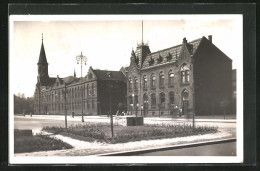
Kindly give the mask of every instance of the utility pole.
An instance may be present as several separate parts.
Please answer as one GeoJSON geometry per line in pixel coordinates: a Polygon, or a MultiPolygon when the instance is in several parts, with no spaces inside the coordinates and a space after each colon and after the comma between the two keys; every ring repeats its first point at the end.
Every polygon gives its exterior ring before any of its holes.
{"type": "Polygon", "coordinates": [[[112,112],[111,109],[112,111],[111,100],[112,100],[111,97],[112,87],[110,79],[109,81],[109,108],[110,116],[111,130],[112,137],[114,137],[113,126],[113,117],[112,112]]]}
{"type": "Polygon", "coordinates": [[[195,81],[194,76],[194,58],[192,54],[191,58],[192,68],[192,73],[193,79],[192,84],[192,88],[193,102],[193,116],[192,120],[193,126],[193,132],[195,128],[195,88],[194,79],[195,81]]]}

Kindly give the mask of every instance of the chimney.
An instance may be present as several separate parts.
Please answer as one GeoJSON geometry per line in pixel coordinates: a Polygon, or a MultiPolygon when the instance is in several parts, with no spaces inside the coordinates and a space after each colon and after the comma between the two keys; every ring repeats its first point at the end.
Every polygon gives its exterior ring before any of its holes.
{"type": "Polygon", "coordinates": [[[210,35],[209,34],[208,39],[212,44],[212,35],[210,35]]]}
{"type": "Polygon", "coordinates": [[[183,44],[187,44],[187,41],[185,36],[183,39],[183,44]]]}

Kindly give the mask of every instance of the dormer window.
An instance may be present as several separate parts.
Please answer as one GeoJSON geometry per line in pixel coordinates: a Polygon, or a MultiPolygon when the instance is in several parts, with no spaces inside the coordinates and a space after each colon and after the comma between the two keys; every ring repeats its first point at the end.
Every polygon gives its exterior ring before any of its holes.
{"type": "Polygon", "coordinates": [[[154,64],[154,60],[151,56],[150,59],[148,62],[149,62],[149,66],[152,66],[150,65],[154,64]]]}
{"type": "Polygon", "coordinates": [[[88,76],[89,79],[92,79],[92,74],[91,72],[88,76]]]}
{"type": "Polygon", "coordinates": [[[107,73],[108,77],[111,77],[111,72],[109,72],[107,73]]]}
{"type": "Polygon", "coordinates": [[[168,61],[169,60],[172,59],[172,55],[169,53],[171,52],[169,52],[166,57],[168,61]]]}
{"type": "Polygon", "coordinates": [[[163,60],[161,55],[159,55],[157,59],[157,62],[159,63],[163,62],[161,61],[163,60]]]}

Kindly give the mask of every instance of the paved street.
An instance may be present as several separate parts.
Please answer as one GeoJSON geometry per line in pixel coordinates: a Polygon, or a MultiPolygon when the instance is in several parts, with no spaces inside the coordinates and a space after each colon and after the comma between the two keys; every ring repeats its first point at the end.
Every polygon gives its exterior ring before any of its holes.
{"type": "Polygon", "coordinates": [[[230,143],[225,143],[209,145],[205,145],[196,147],[192,147],[179,149],[168,150],[162,151],[151,152],[140,154],[135,155],[138,156],[236,156],[236,142],[228,142],[230,143]]]}

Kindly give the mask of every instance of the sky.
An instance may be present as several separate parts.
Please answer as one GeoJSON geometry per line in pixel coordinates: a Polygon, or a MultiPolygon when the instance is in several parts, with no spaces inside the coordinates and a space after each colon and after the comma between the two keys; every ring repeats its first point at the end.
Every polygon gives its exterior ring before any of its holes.
{"type": "Polygon", "coordinates": [[[205,36],[212,35],[213,43],[222,51],[233,60],[233,69],[242,68],[243,54],[242,15],[129,15],[105,16],[101,15],[83,16],[41,16],[27,15],[25,16],[11,16],[9,22],[10,26],[9,35],[9,73],[10,91],[12,94],[23,93],[27,97],[33,96],[37,79],[37,64],[39,57],[42,39],[42,33],[47,60],[49,64],[49,77],[56,77],[58,75],[62,78],[73,74],[75,69],[77,77],[80,77],[80,66],[76,60],[76,56],[82,52],[87,58],[87,65],[83,65],[83,77],[87,74],[90,65],[95,69],[119,70],[123,66],[128,66],[130,62],[131,51],[136,49],[137,43],[140,43],[142,39],[142,19],[143,21],[143,39],[144,43],[148,43],[151,51],[153,52],[180,44],[185,36],[188,42],[205,36]]]}

